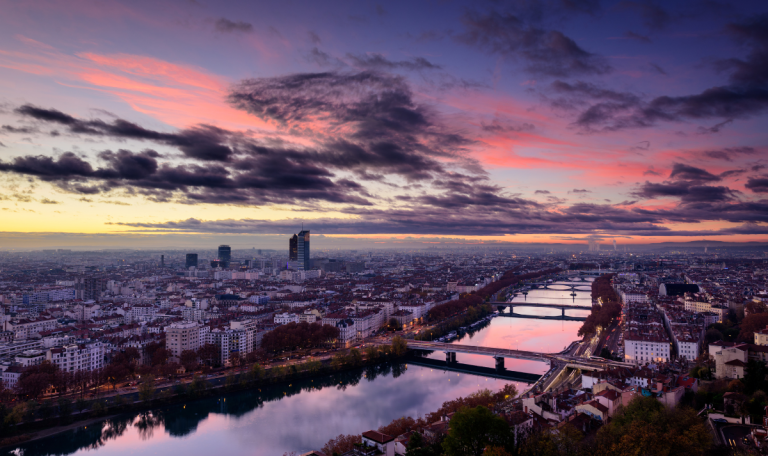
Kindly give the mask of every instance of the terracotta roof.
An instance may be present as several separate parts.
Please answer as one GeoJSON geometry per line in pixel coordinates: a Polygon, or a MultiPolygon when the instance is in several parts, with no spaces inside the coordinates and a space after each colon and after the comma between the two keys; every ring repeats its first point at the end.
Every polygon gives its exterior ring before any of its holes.
{"type": "Polygon", "coordinates": [[[363,432],[362,436],[368,439],[381,444],[389,442],[394,440],[394,437],[379,432],[377,431],[372,430],[363,432]]]}

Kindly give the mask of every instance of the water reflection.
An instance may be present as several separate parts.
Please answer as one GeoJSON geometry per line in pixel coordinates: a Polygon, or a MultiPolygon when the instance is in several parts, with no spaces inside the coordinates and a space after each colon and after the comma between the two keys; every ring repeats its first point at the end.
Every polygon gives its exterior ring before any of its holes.
{"type": "MultiPolygon", "coordinates": [[[[575,321],[541,320],[499,316],[473,330],[472,329],[452,343],[478,346],[515,349],[549,353],[561,351],[578,338],[577,333],[583,322],[575,321]]],[[[562,315],[561,309],[554,309],[523,306],[524,302],[551,304],[570,304],[583,305],[585,309],[566,310],[566,315],[587,317],[591,308],[591,287],[589,291],[576,290],[575,300],[570,295],[571,291],[536,289],[530,290],[526,298],[520,294],[512,301],[522,303],[514,306],[514,312],[527,315],[544,316],[557,316],[562,315]]],[[[545,373],[550,366],[542,362],[512,359],[505,359],[506,370],[539,374],[545,373]]],[[[495,361],[491,356],[464,354],[457,354],[457,362],[486,367],[495,367],[495,361]]],[[[429,355],[430,358],[444,360],[446,355],[440,351],[429,355]]],[[[584,287],[590,287],[590,283],[585,283],[584,287]]],[[[571,282],[555,282],[566,284],[571,282]]]]}
{"type": "MultiPolygon", "coordinates": [[[[142,453],[195,455],[280,455],[287,451],[304,452],[322,447],[327,440],[340,434],[357,433],[376,428],[402,416],[422,416],[437,409],[445,401],[474,392],[483,386],[495,390],[510,382],[398,363],[385,363],[379,365],[318,378],[213,397],[138,413],[125,414],[47,438],[28,443],[5,453],[28,456],[77,454],[98,452],[99,456],[142,453]]],[[[519,389],[526,385],[517,383],[519,389]]]]}

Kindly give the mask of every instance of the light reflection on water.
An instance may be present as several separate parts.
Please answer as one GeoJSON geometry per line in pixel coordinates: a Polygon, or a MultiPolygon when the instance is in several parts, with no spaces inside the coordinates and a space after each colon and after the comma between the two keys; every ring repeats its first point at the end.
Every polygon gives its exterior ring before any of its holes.
{"type": "MultiPolygon", "coordinates": [[[[304,452],[320,448],[331,438],[341,434],[355,434],[384,425],[401,416],[422,416],[439,408],[442,403],[485,387],[495,390],[510,382],[412,365],[393,364],[305,381],[293,382],[290,387],[283,385],[221,396],[158,409],[151,413],[123,415],[113,419],[5,450],[5,455],[30,456],[84,454],[102,456],[154,455],[215,456],[220,455],[279,456],[288,451],[304,452]]],[[[467,335],[454,343],[557,353],[574,340],[581,322],[497,317],[479,331],[467,335]]],[[[561,293],[570,301],[570,291],[532,290],[527,297],[530,302],[562,303],[561,293]]],[[[540,362],[506,359],[506,369],[523,372],[545,373],[548,365],[540,362]]],[[[458,354],[459,362],[494,368],[493,357],[458,354]]],[[[528,308],[521,305],[515,312],[537,315],[559,315],[558,309],[528,308]]],[[[589,292],[577,290],[576,302],[591,305],[589,292]]],[[[429,357],[445,360],[444,354],[439,352],[429,357]]],[[[516,383],[518,390],[525,390],[525,384],[516,383]]],[[[575,309],[569,315],[583,312],[575,309]]]]}
{"type": "MultiPolygon", "coordinates": [[[[496,391],[511,382],[411,365],[395,364],[372,375],[369,369],[309,381],[293,382],[291,388],[286,385],[226,395],[158,409],[151,414],[127,414],[115,420],[99,423],[23,445],[16,451],[9,449],[5,453],[26,456],[83,454],[105,456],[152,455],[215,456],[220,455],[279,456],[288,451],[295,451],[299,454],[322,447],[329,439],[340,434],[356,434],[379,427],[403,416],[423,416],[438,409],[443,402],[486,388],[496,391]]],[[[526,385],[516,383],[520,391],[526,385]]]]}
{"type": "MultiPolygon", "coordinates": [[[[577,332],[583,323],[579,321],[569,321],[530,319],[499,316],[493,319],[479,331],[469,332],[453,343],[457,344],[514,349],[546,353],[559,352],[578,339],[577,332]]],[[[558,294],[568,295],[572,292],[538,289],[529,290],[527,301],[534,303],[559,304],[572,304],[573,300],[571,296],[566,300],[558,298],[558,294]]],[[[505,369],[520,372],[544,374],[550,366],[542,362],[512,359],[508,358],[505,362],[505,369]]],[[[575,305],[584,305],[584,310],[567,310],[566,315],[586,317],[590,313],[591,303],[591,291],[576,290],[575,305]]],[[[457,353],[457,362],[487,367],[495,367],[495,360],[489,356],[457,353]]],[[[514,313],[542,316],[558,316],[563,313],[558,309],[526,307],[522,304],[514,307],[514,313]]],[[[428,357],[445,361],[445,353],[437,352],[428,357]]]]}

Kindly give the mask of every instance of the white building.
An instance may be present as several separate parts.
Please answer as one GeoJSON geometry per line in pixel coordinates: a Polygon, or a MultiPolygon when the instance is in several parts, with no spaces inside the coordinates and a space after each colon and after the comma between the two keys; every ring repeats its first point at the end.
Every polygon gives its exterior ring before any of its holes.
{"type": "Polygon", "coordinates": [[[640,364],[660,362],[670,362],[670,351],[671,345],[669,340],[661,337],[653,338],[642,338],[632,339],[625,336],[624,344],[625,362],[630,362],[636,364],[640,364]]]}
{"type": "Polygon", "coordinates": [[[104,367],[105,347],[101,342],[92,342],[84,344],[72,344],[60,347],[49,348],[46,354],[46,359],[57,366],[63,371],[75,372],[80,370],[91,371],[104,367]]]}

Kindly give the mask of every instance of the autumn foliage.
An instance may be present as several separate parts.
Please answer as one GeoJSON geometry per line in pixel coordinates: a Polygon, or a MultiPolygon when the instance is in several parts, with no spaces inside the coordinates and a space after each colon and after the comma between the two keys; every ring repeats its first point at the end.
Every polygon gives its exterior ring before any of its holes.
{"type": "Polygon", "coordinates": [[[433,307],[429,312],[428,317],[433,321],[439,321],[463,312],[469,308],[478,306],[484,303],[487,298],[489,298],[499,291],[505,288],[520,282],[555,273],[560,271],[560,269],[552,269],[519,275],[515,275],[516,268],[505,273],[502,278],[472,293],[466,295],[457,300],[453,300],[443,304],[433,307]]]}
{"type": "Polygon", "coordinates": [[[620,298],[611,285],[612,273],[598,277],[592,284],[592,299],[604,303],[594,305],[590,314],[579,330],[578,336],[590,336],[596,333],[598,328],[606,328],[612,321],[620,316],[622,307],[620,302],[620,298]]]}
{"type": "Polygon", "coordinates": [[[320,346],[339,337],[339,329],[334,326],[303,322],[298,323],[292,322],[280,326],[264,335],[262,341],[262,347],[265,351],[272,352],[278,352],[289,350],[311,348],[320,346]]]}
{"type": "Polygon", "coordinates": [[[327,455],[342,454],[353,449],[355,444],[363,443],[361,435],[344,435],[342,434],[332,439],[322,448],[322,452],[327,455]]]}

